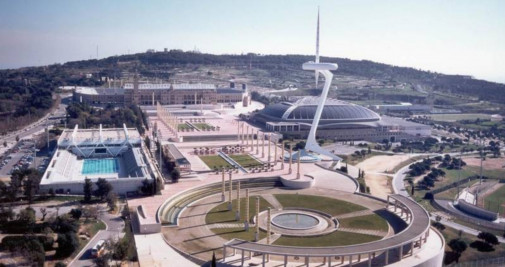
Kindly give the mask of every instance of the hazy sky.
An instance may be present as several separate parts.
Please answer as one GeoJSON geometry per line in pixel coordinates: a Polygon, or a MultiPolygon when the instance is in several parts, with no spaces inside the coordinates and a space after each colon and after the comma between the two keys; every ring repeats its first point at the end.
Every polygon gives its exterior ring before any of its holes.
{"type": "Polygon", "coordinates": [[[78,1],[0,0],[0,68],[8,68],[66,62],[66,61],[95,58],[97,45],[99,58],[129,53],[144,52],[150,48],[160,50],[164,48],[190,50],[196,48],[203,52],[220,54],[253,52],[267,54],[313,54],[315,49],[315,26],[318,4],[321,9],[321,55],[326,56],[346,57],[353,59],[365,59],[402,66],[407,66],[451,74],[464,74],[483,79],[505,83],[505,1],[458,0],[450,1],[410,1],[406,0],[390,1],[331,0],[325,1],[270,0],[240,1],[236,0],[166,1],[78,1]]]}

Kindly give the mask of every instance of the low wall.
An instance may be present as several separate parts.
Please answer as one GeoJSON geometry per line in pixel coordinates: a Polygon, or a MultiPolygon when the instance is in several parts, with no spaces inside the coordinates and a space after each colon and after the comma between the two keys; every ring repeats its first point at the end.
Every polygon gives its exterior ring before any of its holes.
{"type": "MultiPolygon", "coordinates": [[[[122,195],[128,192],[138,192],[139,187],[141,187],[143,182],[146,178],[118,178],[116,179],[106,179],[112,186],[115,193],[122,195]]],[[[84,194],[83,189],[84,185],[84,181],[76,181],[74,182],[66,182],[46,184],[41,184],[39,190],[42,194],[42,192],[48,193],[51,188],[54,192],[62,190],[64,192],[61,194],[84,194]]],[[[93,183],[93,190],[96,189],[95,183],[97,179],[91,179],[93,183]]]]}
{"type": "Polygon", "coordinates": [[[498,219],[498,213],[489,211],[469,203],[461,199],[458,202],[457,207],[462,211],[473,215],[486,220],[493,221],[497,219],[498,219]]]}
{"type": "Polygon", "coordinates": [[[136,210],[137,216],[137,220],[139,227],[139,232],[142,234],[148,234],[157,233],[161,232],[161,224],[157,222],[155,218],[146,216],[144,212],[144,208],[143,205],[139,205],[141,206],[137,206],[136,210]]]}
{"type": "MultiPolygon", "coordinates": [[[[280,179],[282,184],[286,187],[293,189],[304,189],[312,187],[315,181],[314,178],[309,176],[311,178],[307,180],[305,177],[305,179],[295,180],[286,179],[281,176],[280,179]]],[[[304,175],[307,176],[309,175],[304,175]]]]}

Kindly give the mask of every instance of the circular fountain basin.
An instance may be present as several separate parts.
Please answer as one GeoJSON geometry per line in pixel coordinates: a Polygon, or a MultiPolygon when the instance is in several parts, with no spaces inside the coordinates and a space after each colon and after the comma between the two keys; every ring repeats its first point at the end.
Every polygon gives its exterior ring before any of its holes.
{"type": "Polygon", "coordinates": [[[286,229],[297,230],[305,230],[313,228],[317,226],[320,222],[320,220],[314,216],[307,214],[291,212],[279,214],[272,218],[272,224],[278,227],[286,229]]]}

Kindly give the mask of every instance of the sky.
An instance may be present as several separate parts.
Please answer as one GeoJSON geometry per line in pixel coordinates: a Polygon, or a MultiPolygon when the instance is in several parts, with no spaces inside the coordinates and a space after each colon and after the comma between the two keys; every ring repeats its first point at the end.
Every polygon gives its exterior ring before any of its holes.
{"type": "Polygon", "coordinates": [[[136,1],[124,0],[118,1],[0,0],[0,68],[14,68],[26,66],[35,66],[94,58],[102,58],[110,56],[164,49],[198,50],[205,53],[222,54],[258,53],[263,54],[314,54],[317,11],[319,5],[321,16],[320,52],[322,56],[342,57],[359,60],[363,59],[400,66],[404,66],[450,74],[472,75],[476,78],[505,83],[505,1],[429,0],[418,1],[402,0],[393,1],[339,0],[264,0],[246,1],[232,0],[136,1]]]}

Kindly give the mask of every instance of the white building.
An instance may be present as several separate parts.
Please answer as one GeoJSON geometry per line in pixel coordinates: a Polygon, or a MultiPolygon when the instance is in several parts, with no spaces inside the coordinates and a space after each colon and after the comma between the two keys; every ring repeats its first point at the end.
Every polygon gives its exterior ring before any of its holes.
{"type": "Polygon", "coordinates": [[[89,178],[94,183],[100,178],[104,178],[113,185],[115,193],[122,194],[130,192],[137,192],[143,181],[147,179],[153,182],[153,173],[149,161],[144,152],[140,135],[136,129],[123,127],[124,128],[102,129],[101,124],[99,129],[87,129],[79,130],[77,124],[73,130],[64,130],[58,141],[57,148],[40,182],[40,192],[48,192],[51,188],[55,193],[83,194],[84,179],[89,178]]]}

